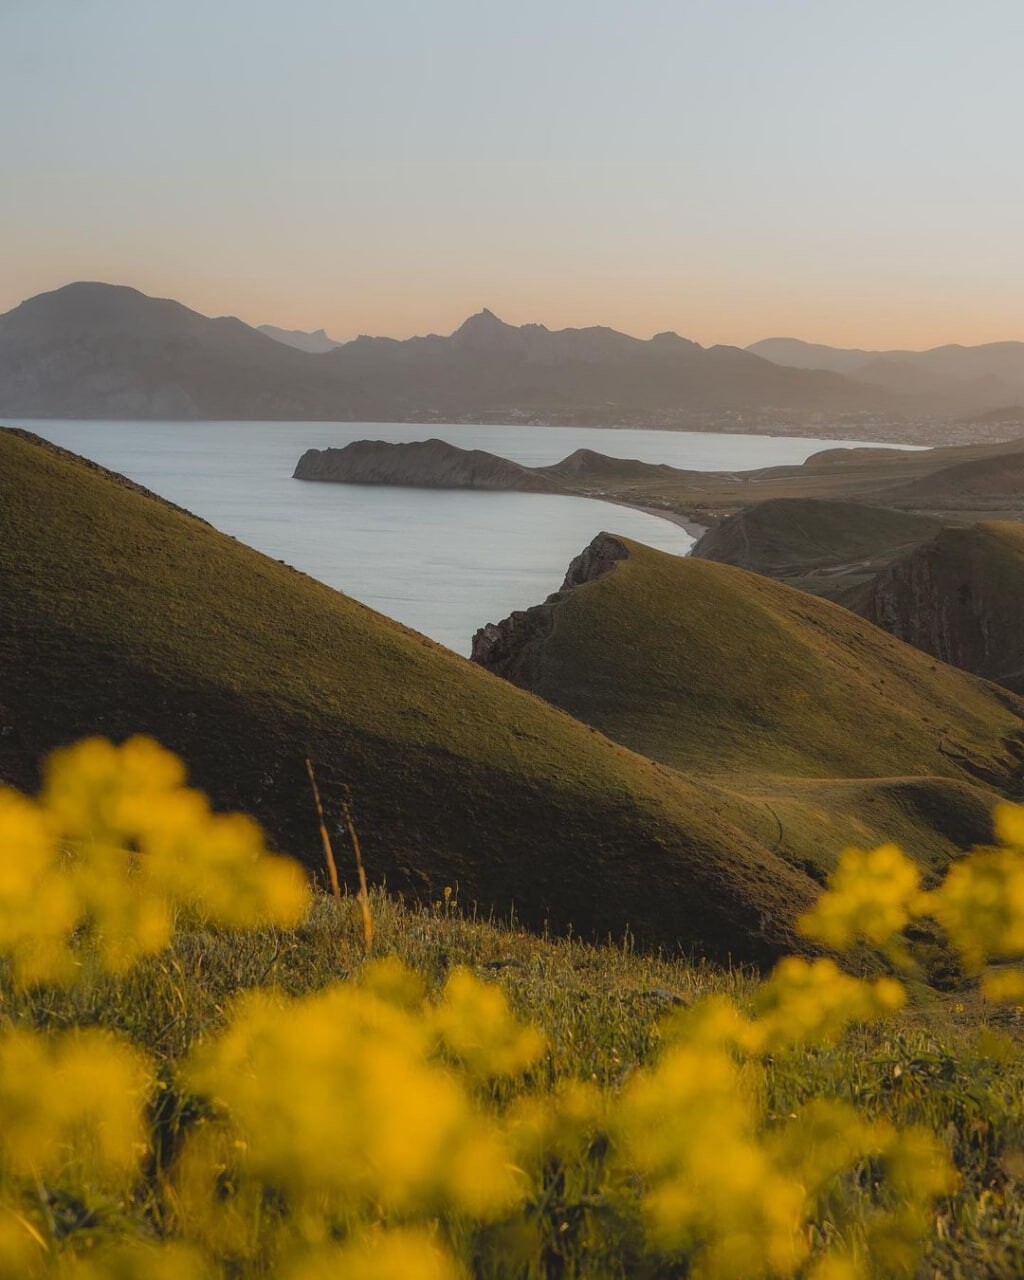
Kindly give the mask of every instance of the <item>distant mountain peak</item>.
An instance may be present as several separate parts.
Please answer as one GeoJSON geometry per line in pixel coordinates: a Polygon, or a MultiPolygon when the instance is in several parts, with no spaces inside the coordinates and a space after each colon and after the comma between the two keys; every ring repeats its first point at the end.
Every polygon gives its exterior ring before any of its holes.
{"type": "MultiPolygon", "coordinates": [[[[82,282],[26,302],[0,318],[0,407],[6,416],[271,418],[361,421],[432,420],[533,420],[572,423],[694,425],[723,410],[758,410],[776,422],[813,412],[884,411],[890,393],[868,384],[779,369],[731,347],[707,351],[677,335],[663,334],[651,342],[602,326],[550,330],[542,324],[510,325],[486,307],[466,319],[454,334],[398,339],[364,337],[332,347],[327,334],[250,327],[234,317],[210,319],[171,300],[150,298],[128,287],[82,282]]],[[[1007,388],[999,398],[1004,404],[1015,397],[1007,388]]]]}
{"type": "Polygon", "coordinates": [[[470,332],[480,332],[510,329],[514,327],[503,322],[490,309],[485,307],[467,318],[454,333],[458,334],[470,332]]]}
{"type": "Polygon", "coordinates": [[[682,349],[691,350],[699,347],[698,343],[683,337],[674,331],[664,331],[656,334],[651,338],[651,344],[656,348],[664,350],[682,349]]]}
{"type": "Polygon", "coordinates": [[[314,331],[292,330],[268,324],[258,326],[260,333],[280,343],[313,354],[322,354],[343,344],[331,338],[322,327],[314,331]]]}
{"type": "Polygon", "coordinates": [[[483,349],[503,345],[520,332],[517,328],[502,321],[489,308],[485,308],[466,319],[452,335],[452,340],[461,345],[483,349]]]}

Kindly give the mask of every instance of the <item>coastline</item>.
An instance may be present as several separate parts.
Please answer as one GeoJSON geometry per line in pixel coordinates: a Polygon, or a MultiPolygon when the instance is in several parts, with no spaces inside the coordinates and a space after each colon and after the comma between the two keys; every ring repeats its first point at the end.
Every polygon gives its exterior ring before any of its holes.
{"type": "Polygon", "coordinates": [[[625,507],[663,519],[680,527],[697,541],[708,531],[709,527],[695,522],[684,514],[653,506],[647,506],[613,497],[574,493],[568,496],[594,497],[600,501],[625,507]]]}

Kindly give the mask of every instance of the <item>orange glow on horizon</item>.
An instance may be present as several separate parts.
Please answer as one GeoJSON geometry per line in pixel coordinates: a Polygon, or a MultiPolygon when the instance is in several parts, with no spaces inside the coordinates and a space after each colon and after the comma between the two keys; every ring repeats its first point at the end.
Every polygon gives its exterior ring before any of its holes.
{"type": "Polygon", "coordinates": [[[130,285],[152,296],[171,298],[207,316],[233,315],[254,326],[265,323],[308,331],[322,328],[339,342],[364,334],[402,339],[430,333],[449,334],[470,315],[486,307],[509,325],[540,323],[551,329],[604,325],[643,339],[669,329],[706,347],[718,344],[744,347],[763,338],[786,336],[837,347],[920,350],[946,344],[976,345],[991,342],[1024,340],[1019,300],[1009,296],[966,307],[960,299],[863,296],[841,302],[805,296],[771,297],[766,289],[740,291],[703,282],[701,287],[643,289],[618,280],[606,288],[592,281],[568,280],[552,290],[528,281],[509,286],[508,281],[447,281],[447,287],[381,288],[348,289],[342,302],[337,291],[319,285],[291,290],[275,282],[247,278],[204,280],[194,275],[160,273],[151,269],[126,274],[98,264],[92,269],[33,271],[25,265],[11,274],[0,294],[0,313],[27,298],[82,278],[130,285]]]}

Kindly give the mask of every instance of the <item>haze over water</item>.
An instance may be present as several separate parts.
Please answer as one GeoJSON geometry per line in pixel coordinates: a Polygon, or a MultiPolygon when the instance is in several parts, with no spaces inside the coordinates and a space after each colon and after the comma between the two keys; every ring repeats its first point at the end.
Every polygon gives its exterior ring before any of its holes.
{"type": "Polygon", "coordinates": [[[800,462],[818,450],[855,442],[779,437],[574,428],[246,422],[157,423],[151,422],[35,421],[24,425],[50,440],[125,475],[271,557],[283,561],[461,653],[468,654],[472,635],[480,626],[537,603],[559,587],[570,560],[601,530],[613,531],[673,554],[687,555],[695,540],[678,524],[621,506],[577,497],[307,483],[291,478],[295,464],[305,448],[337,446],[362,438],[407,441],[438,437],[465,448],[484,448],[528,465],[550,465],[582,446],[612,455],[700,470],[739,470],[800,462]]]}

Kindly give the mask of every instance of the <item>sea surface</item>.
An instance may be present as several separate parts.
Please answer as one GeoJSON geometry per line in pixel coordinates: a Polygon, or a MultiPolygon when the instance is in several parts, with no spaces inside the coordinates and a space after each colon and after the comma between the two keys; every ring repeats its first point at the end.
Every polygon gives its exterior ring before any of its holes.
{"type": "Polygon", "coordinates": [[[396,442],[440,438],[462,447],[485,449],[527,465],[551,465],[582,446],[610,455],[698,470],[736,470],[799,463],[815,452],[858,442],[730,434],[548,427],[276,422],[31,421],[22,424],[45,438],[126,476],[209,521],[217,528],[466,655],[476,628],[539,602],[559,587],[569,562],[601,530],[618,533],[670,553],[686,555],[695,541],[683,528],[659,517],[591,499],[535,494],[447,491],[311,483],[294,480],[291,473],[302,452],[366,438],[396,442]]]}

